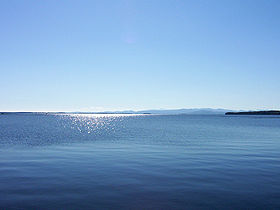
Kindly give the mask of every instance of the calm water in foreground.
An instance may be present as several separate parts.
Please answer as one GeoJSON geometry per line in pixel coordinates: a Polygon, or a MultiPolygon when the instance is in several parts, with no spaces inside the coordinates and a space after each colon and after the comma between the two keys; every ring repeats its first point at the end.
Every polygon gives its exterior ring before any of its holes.
{"type": "Polygon", "coordinates": [[[0,209],[280,209],[280,118],[268,116],[231,116],[215,115],[207,116],[173,115],[48,115],[23,114],[0,115],[0,209]]]}

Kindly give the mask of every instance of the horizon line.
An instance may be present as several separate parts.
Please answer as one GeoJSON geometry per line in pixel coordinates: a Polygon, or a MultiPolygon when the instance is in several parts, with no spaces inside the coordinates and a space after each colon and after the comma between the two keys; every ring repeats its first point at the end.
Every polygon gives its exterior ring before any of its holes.
{"type": "Polygon", "coordinates": [[[107,113],[126,112],[137,112],[156,111],[171,111],[190,110],[207,110],[212,111],[210,110],[216,111],[220,110],[229,111],[279,111],[280,109],[237,109],[217,108],[180,108],[168,109],[162,108],[156,109],[150,108],[152,109],[146,109],[136,110],[130,109],[122,110],[118,110],[94,111],[80,111],[82,110],[76,111],[71,111],[67,110],[65,111],[59,110],[53,111],[55,110],[46,111],[48,110],[41,111],[43,110],[35,111],[20,110],[14,111],[16,110],[4,111],[0,111],[0,113],[107,113]]]}

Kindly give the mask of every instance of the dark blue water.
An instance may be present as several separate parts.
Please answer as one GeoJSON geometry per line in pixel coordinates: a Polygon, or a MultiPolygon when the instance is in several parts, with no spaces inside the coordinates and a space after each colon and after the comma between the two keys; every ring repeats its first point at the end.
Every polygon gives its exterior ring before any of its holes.
{"type": "Polygon", "coordinates": [[[0,209],[280,209],[280,118],[276,117],[254,116],[232,116],[214,115],[210,116],[170,115],[58,115],[10,114],[0,116],[0,209]]]}

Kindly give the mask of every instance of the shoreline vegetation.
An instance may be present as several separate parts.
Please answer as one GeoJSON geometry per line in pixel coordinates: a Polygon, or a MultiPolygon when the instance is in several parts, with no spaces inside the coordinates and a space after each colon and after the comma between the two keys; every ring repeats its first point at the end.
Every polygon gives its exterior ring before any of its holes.
{"type": "Polygon", "coordinates": [[[280,115],[280,111],[276,110],[271,110],[267,111],[254,111],[238,112],[226,112],[225,115],[280,115]]]}

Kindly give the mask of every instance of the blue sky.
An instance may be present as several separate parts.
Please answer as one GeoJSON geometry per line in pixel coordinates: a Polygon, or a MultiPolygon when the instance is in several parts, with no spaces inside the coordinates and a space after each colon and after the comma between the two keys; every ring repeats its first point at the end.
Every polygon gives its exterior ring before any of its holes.
{"type": "Polygon", "coordinates": [[[98,111],[109,110],[173,108],[199,108],[203,107],[237,109],[280,109],[280,1],[266,0],[203,0],[142,0],[58,1],[0,0],[0,73],[1,77],[0,88],[1,100],[0,111],[98,111]]]}

